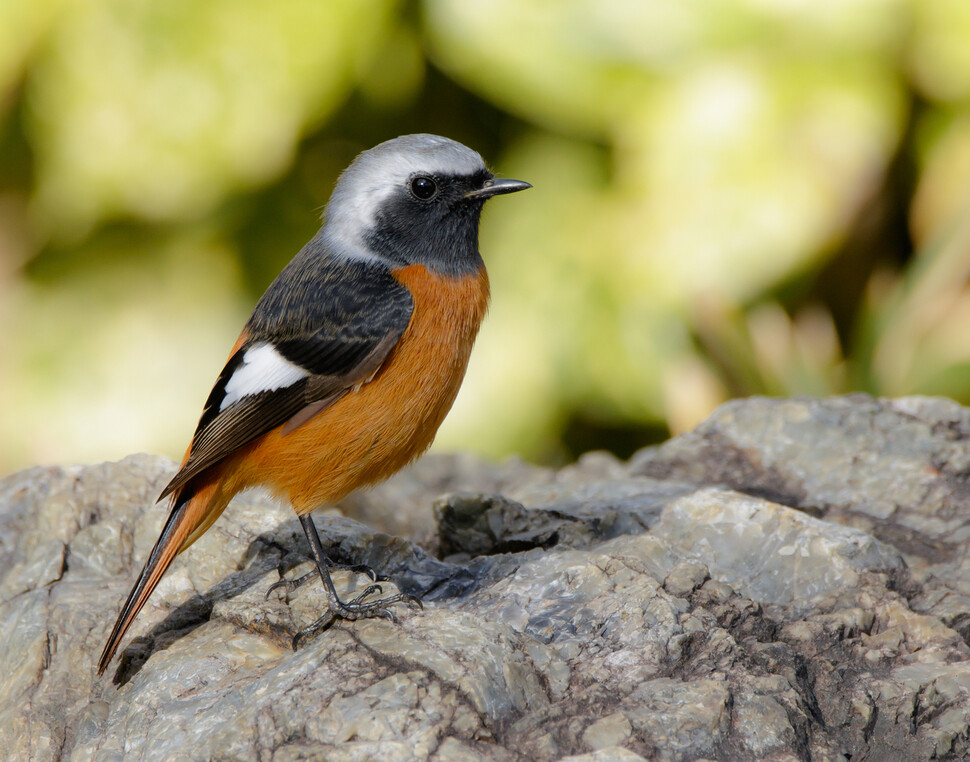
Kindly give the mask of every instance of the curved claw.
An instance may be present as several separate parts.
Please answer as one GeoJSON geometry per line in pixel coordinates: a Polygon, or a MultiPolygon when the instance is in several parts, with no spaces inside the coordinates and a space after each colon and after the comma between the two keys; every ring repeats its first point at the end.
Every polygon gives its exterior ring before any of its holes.
{"type": "Polygon", "coordinates": [[[266,593],[266,599],[268,600],[270,594],[276,589],[280,587],[285,587],[288,593],[297,589],[312,578],[318,573],[314,570],[294,580],[289,580],[284,578],[272,584],[268,589],[266,593]]]}
{"type": "Polygon", "coordinates": [[[416,608],[422,611],[424,610],[423,602],[418,597],[411,595],[405,594],[401,601],[413,608],[416,608]]]}
{"type": "Polygon", "coordinates": [[[292,639],[292,647],[294,651],[298,649],[300,640],[305,638],[313,634],[327,630],[336,621],[337,617],[332,612],[328,612],[313,623],[297,632],[292,639]]]}
{"type": "Polygon", "coordinates": [[[264,595],[264,600],[268,600],[272,592],[280,586],[280,582],[272,584],[267,590],[264,595]]]}
{"type": "Polygon", "coordinates": [[[352,572],[366,575],[373,581],[387,581],[389,578],[384,575],[378,573],[371,567],[364,564],[346,565],[335,564],[330,568],[339,568],[346,569],[352,572]]]}
{"type": "Polygon", "coordinates": [[[378,584],[371,584],[361,593],[355,598],[348,605],[352,606],[356,604],[360,604],[364,599],[371,595],[376,593],[379,594],[383,592],[382,586],[378,584]]]}
{"type": "Polygon", "coordinates": [[[287,587],[290,581],[283,579],[272,584],[267,590],[264,597],[264,600],[268,600],[271,594],[277,589],[281,587],[287,587]]]}

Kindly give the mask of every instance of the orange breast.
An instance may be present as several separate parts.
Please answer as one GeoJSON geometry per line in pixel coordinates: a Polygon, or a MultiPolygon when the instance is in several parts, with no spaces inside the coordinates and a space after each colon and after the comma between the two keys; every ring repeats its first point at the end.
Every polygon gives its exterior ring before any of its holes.
{"type": "Polygon", "coordinates": [[[489,287],[484,267],[478,274],[461,278],[438,277],[419,264],[397,270],[394,276],[412,292],[415,309],[405,333],[374,378],[295,430],[283,435],[279,427],[259,438],[235,455],[231,490],[264,483],[290,501],[297,513],[305,513],[340,499],[357,488],[386,478],[427,449],[453,402],[465,372],[470,352],[488,303],[489,287]]]}

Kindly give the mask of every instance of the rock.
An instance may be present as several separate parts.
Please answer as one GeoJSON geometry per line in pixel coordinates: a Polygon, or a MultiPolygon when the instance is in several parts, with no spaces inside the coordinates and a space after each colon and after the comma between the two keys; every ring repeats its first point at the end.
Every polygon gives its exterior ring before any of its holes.
{"type": "Polygon", "coordinates": [[[669,504],[663,511],[658,533],[679,548],[688,557],[707,562],[710,575],[729,584],[743,594],[764,604],[811,611],[821,597],[857,588],[864,572],[902,573],[906,565],[899,552],[862,531],[821,521],[774,503],[718,488],[702,488],[669,504]]]}
{"type": "MultiPolygon", "coordinates": [[[[727,404],[693,432],[637,454],[628,464],[598,453],[558,471],[513,462],[491,465],[467,456],[430,456],[378,488],[315,517],[335,561],[369,564],[394,579],[383,587],[422,596],[424,611],[397,606],[394,619],[340,622],[292,650],[292,636],[326,609],[317,581],[265,595],[273,583],[311,570],[300,526],[290,510],[257,490],[239,496],[209,532],[175,561],[102,679],[94,667],[118,608],[167,515],[153,500],[175,466],[165,459],[143,455],[99,466],[32,469],[0,480],[0,726],[0,747],[9,759],[525,760],[751,760],[964,759],[970,752],[970,466],[970,412],[944,400],[853,397],[819,400],[745,400],[727,404]]],[[[342,569],[333,575],[340,594],[349,597],[369,580],[342,569]]]]}
{"type": "Polygon", "coordinates": [[[970,528],[964,508],[970,492],[967,474],[970,469],[970,411],[948,400],[912,397],[899,400],[876,400],[860,394],[837,398],[776,400],[755,398],[726,403],[694,431],[636,455],[631,462],[630,473],[697,484],[721,485],[865,530],[914,557],[937,559],[941,553],[954,554],[956,544],[970,540],[970,528]]]}

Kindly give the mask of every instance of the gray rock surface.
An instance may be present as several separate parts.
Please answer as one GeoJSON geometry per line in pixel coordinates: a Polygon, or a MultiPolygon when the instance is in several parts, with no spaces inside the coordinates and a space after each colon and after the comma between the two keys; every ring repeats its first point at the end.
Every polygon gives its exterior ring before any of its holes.
{"type": "MultiPolygon", "coordinates": [[[[370,563],[426,602],[424,612],[400,607],[394,621],[341,622],[292,651],[291,636],[325,609],[318,583],[265,596],[272,583],[308,570],[308,551],[293,513],[257,491],[241,495],[205,537],[175,561],[103,679],[94,666],[119,606],[166,516],[153,501],[175,464],[145,454],[98,466],[32,469],[0,480],[0,747],[8,759],[499,760],[885,760],[970,758],[970,411],[940,399],[887,400],[857,396],[821,400],[743,400],[725,405],[695,431],[639,453],[627,464],[597,453],[557,472],[520,463],[488,464],[466,456],[428,457],[379,488],[317,515],[317,525],[337,560],[370,563]]],[[[341,570],[334,577],[346,596],[366,579],[341,570]]]]}

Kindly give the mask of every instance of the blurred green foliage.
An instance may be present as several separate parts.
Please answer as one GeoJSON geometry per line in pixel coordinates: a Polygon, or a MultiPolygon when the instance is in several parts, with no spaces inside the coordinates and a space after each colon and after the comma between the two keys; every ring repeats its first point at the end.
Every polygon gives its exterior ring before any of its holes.
{"type": "Polygon", "coordinates": [[[145,449],[179,455],[236,333],[259,293],[311,234],[339,171],[361,150],[398,134],[423,130],[448,135],[480,150],[500,174],[530,180],[535,190],[488,206],[481,243],[495,297],[461,394],[436,446],[554,461],[597,446],[622,453],[693,425],[728,396],[752,394],[932,393],[970,402],[970,5],[957,0],[435,0],[411,4],[389,0],[1,0],[0,5],[0,472],[34,463],[106,459],[145,449]]]}

